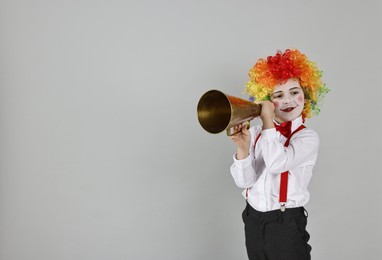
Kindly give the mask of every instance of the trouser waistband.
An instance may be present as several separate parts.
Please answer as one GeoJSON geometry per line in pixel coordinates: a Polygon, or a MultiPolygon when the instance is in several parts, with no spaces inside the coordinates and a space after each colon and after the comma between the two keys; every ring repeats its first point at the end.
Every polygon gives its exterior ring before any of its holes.
{"type": "Polygon", "coordinates": [[[256,219],[279,220],[281,214],[285,216],[296,216],[305,215],[307,218],[308,214],[304,207],[286,208],[286,209],[283,213],[280,209],[269,211],[264,212],[258,211],[252,207],[249,203],[247,203],[246,210],[247,215],[255,217],[256,219]]]}

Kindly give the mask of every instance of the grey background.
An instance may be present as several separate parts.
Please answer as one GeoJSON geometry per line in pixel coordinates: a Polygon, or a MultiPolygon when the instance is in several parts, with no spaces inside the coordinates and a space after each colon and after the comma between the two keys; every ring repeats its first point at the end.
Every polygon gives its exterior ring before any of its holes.
{"type": "Polygon", "coordinates": [[[231,95],[247,98],[243,91],[248,71],[258,58],[273,54],[278,49],[299,48],[324,71],[323,79],[332,90],[326,99],[320,116],[309,120],[307,124],[318,132],[321,138],[321,150],[310,188],[312,197],[308,206],[313,259],[381,259],[381,172],[378,164],[382,159],[380,126],[381,116],[381,25],[382,1],[283,0],[233,1],[212,0],[196,1],[168,1],[127,0],[94,1],[0,0],[0,260],[123,259],[141,260],[152,259],[181,260],[218,259],[246,259],[241,212],[244,206],[241,190],[235,186],[229,172],[234,146],[225,134],[211,135],[203,131],[197,122],[196,105],[201,95],[209,89],[219,89],[231,95]]]}

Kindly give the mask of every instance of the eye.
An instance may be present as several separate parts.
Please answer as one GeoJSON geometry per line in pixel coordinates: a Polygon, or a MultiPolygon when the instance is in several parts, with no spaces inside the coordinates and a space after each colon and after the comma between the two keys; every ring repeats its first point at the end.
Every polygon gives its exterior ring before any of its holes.
{"type": "Polygon", "coordinates": [[[277,95],[273,95],[272,98],[274,99],[278,99],[282,97],[282,94],[275,94],[277,95]]]}
{"type": "Polygon", "coordinates": [[[294,91],[292,91],[291,94],[294,95],[300,94],[300,91],[296,90],[294,91]]]}

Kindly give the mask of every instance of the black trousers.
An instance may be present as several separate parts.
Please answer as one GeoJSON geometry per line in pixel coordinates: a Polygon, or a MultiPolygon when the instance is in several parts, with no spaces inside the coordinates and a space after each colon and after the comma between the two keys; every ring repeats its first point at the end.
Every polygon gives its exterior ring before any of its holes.
{"type": "Polygon", "coordinates": [[[246,246],[249,260],[311,260],[310,253],[311,247],[308,243],[310,236],[306,230],[307,220],[307,212],[303,207],[286,209],[283,213],[280,209],[267,212],[260,212],[254,209],[248,203],[242,215],[245,226],[245,230],[246,246]]]}

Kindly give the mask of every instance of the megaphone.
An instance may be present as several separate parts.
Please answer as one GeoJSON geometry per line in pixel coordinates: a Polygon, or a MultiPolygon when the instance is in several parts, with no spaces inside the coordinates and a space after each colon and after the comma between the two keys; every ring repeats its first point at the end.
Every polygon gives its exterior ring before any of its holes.
{"type": "Polygon", "coordinates": [[[248,122],[261,114],[261,105],[236,97],[224,94],[223,92],[216,90],[211,90],[203,94],[198,103],[197,110],[198,119],[200,124],[207,132],[215,134],[226,130],[228,136],[236,134],[233,127],[244,122],[248,122]]]}

